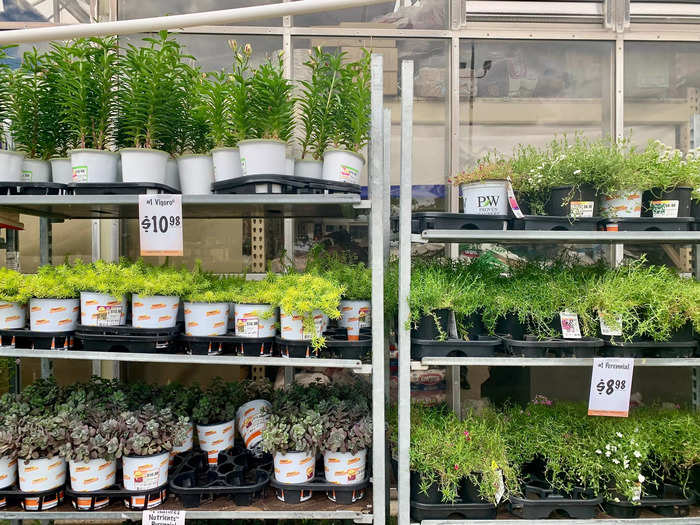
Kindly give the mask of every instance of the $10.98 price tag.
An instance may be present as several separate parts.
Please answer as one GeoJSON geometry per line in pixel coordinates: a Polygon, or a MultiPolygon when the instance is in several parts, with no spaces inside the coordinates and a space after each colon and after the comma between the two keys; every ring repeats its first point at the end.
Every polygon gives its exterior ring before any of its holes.
{"type": "Polygon", "coordinates": [[[599,416],[628,417],[628,412],[634,365],[634,360],[630,358],[595,358],[593,368],[589,398],[588,415],[599,416]]]}
{"type": "Polygon", "coordinates": [[[183,256],[183,224],[181,195],[173,195],[165,194],[157,195],[141,194],[139,198],[139,214],[140,252],[141,256],[183,256]]]}

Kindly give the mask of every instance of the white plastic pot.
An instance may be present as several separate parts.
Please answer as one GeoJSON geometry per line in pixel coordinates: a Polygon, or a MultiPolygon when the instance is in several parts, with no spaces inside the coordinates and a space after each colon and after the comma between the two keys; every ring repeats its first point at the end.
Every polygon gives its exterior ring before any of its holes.
{"type": "Polygon", "coordinates": [[[186,335],[191,336],[210,336],[223,335],[227,332],[228,318],[228,303],[196,303],[184,302],[185,325],[186,335]]]}
{"type": "MultiPolygon", "coordinates": [[[[26,325],[26,305],[17,303],[0,301],[0,329],[23,329],[26,325]]],[[[2,481],[0,478],[0,484],[2,481]]]]}
{"type": "MultiPolygon", "coordinates": [[[[169,451],[147,456],[123,456],[123,482],[125,490],[141,491],[154,489],[164,485],[167,481],[169,465],[169,451]]],[[[131,507],[142,507],[144,504],[144,496],[132,496],[125,503],[131,507]]],[[[155,498],[151,498],[146,507],[150,509],[160,504],[165,500],[163,496],[155,498]]]]}
{"type": "Polygon", "coordinates": [[[120,326],[126,324],[127,300],[126,295],[120,299],[108,294],[89,292],[80,292],[81,324],[85,326],[120,326]]]}
{"type": "MultiPolygon", "coordinates": [[[[286,452],[288,453],[275,452],[273,456],[275,478],[278,482],[289,484],[305,483],[313,479],[315,475],[315,454],[307,452],[286,452]]],[[[311,498],[312,494],[310,490],[307,494],[303,494],[299,501],[305,501],[311,498]]],[[[284,501],[283,497],[278,495],[278,499],[284,501]]]]}
{"type": "Polygon", "coordinates": [[[6,150],[0,150],[0,182],[18,182],[22,181],[22,172],[24,157],[24,153],[6,150]]]}
{"type": "Polygon", "coordinates": [[[65,299],[54,299],[48,298],[44,299],[36,298],[31,298],[29,306],[30,329],[33,331],[48,332],[61,332],[74,331],[77,325],[80,311],[80,300],[71,298],[65,299]]]}
{"type": "Polygon", "coordinates": [[[141,296],[135,293],[132,297],[132,326],[139,328],[167,328],[174,327],[177,322],[177,316],[179,305],[179,297],[175,296],[141,296]]]}
{"type": "MultiPolygon", "coordinates": [[[[325,477],[328,482],[340,485],[347,485],[357,483],[365,479],[366,475],[366,466],[367,450],[364,449],[357,452],[357,454],[325,451],[323,452],[325,477]]],[[[358,490],[353,492],[352,502],[358,501],[364,497],[365,490],[358,490]]],[[[336,501],[335,491],[327,491],[328,498],[332,501],[336,501]]]]}
{"type": "Polygon", "coordinates": [[[211,187],[213,179],[213,167],[211,155],[184,155],[177,158],[178,168],[180,179],[181,192],[184,194],[212,194],[211,187]]]}
{"type": "Polygon", "coordinates": [[[25,158],[23,163],[22,172],[22,181],[27,182],[51,182],[51,165],[48,161],[36,159],[27,159],[25,158]]]}
{"type": "Polygon", "coordinates": [[[486,215],[508,215],[509,207],[507,189],[507,181],[501,180],[486,180],[484,181],[460,185],[463,202],[463,213],[467,214],[486,215]]]}
{"type": "MultiPolygon", "coordinates": [[[[52,489],[60,487],[65,484],[66,478],[66,463],[64,459],[57,457],[51,458],[43,458],[28,460],[18,460],[18,466],[19,482],[20,490],[24,492],[37,492],[48,491],[52,489]]],[[[39,502],[37,498],[25,498],[24,502],[26,510],[38,510],[39,502]]],[[[42,509],[49,509],[58,506],[58,497],[49,501],[43,501],[42,509]]]]}
{"type": "Polygon", "coordinates": [[[341,317],[338,322],[339,326],[347,329],[348,335],[348,340],[359,340],[359,333],[361,328],[366,328],[371,326],[371,302],[368,300],[341,300],[340,307],[341,317]]]}
{"type": "MultiPolygon", "coordinates": [[[[72,490],[78,492],[88,492],[103,489],[111,486],[115,484],[116,480],[117,460],[109,461],[102,459],[93,459],[86,462],[69,461],[69,467],[71,486],[72,490]]],[[[109,498],[96,498],[92,508],[92,497],[77,497],[74,504],[77,508],[83,510],[98,509],[109,505],[109,498]]]]}
{"type": "Polygon", "coordinates": [[[253,400],[240,406],[236,413],[237,428],[246,448],[251,450],[257,447],[262,439],[262,430],[265,428],[269,415],[265,412],[271,405],[267,400],[253,400]]]}
{"type": "Polygon", "coordinates": [[[198,441],[200,450],[206,452],[208,457],[208,465],[215,466],[218,462],[218,456],[219,452],[232,448],[234,443],[234,434],[235,420],[213,425],[197,425],[197,429],[198,441]]]}
{"type": "Polygon", "coordinates": [[[6,488],[16,483],[17,479],[17,468],[18,460],[4,456],[0,458],[0,489],[6,488]]]}
{"type": "Polygon", "coordinates": [[[70,150],[70,157],[72,172],[72,183],[113,183],[117,182],[119,154],[105,150],[87,149],[70,150]]]}
{"type": "Polygon", "coordinates": [[[282,175],[286,174],[287,165],[286,152],[286,143],[281,141],[260,139],[253,139],[239,142],[239,146],[241,163],[241,172],[243,176],[256,175],[282,175]]]}
{"type": "Polygon", "coordinates": [[[168,153],[160,150],[145,148],[125,148],[120,151],[122,166],[122,181],[129,183],[154,183],[165,184],[167,161],[169,157],[168,153]]]}
{"type": "MultiPolygon", "coordinates": [[[[293,312],[287,313],[282,309],[280,309],[280,335],[282,339],[298,341],[305,340],[311,340],[314,334],[312,333],[304,332],[303,325],[303,317],[293,312]]],[[[319,310],[314,310],[312,313],[317,335],[322,335],[327,325],[326,316],[319,310]]]]}
{"type": "Polygon", "coordinates": [[[322,177],[324,180],[355,184],[360,184],[360,177],[365,161],[363,156],[358,153],[342,150],[326,150],[323,161],[323,173],[322,177]]]}
{"type": "Polygon", "coordinates": [[[71,162],[70,158],[66,157],[59,158],[54,158],[50,159],[51,167],[51,176],[53,182],[64,184],[69,184],[73,182],[71,162]]]}
{"type": "Polygon", "coordinates": [[[267,304],[234,304],[234,322],[235,332],[236,336],[253,338],[274,337],[276,334],[276,329],[278,321],[277,316],[277,310],[274,306],[267,304]]]}
{"type": "Polygon", "coordinates": [[[294,175],[298,177],[303,177],[307,178],[320,179],[323,177],[323,162],[318,160],[306,159],[296,159],[294,169],[294,175]]]}
{"type": "Polygon", "coordinates": [[[286,160],[286,165],[285,174],[289,176],[293,176],[295,172],[295,162],[294,158],[291,158],[287,157],[286,160]]]}
{"type": "Polygon", "coordinates": [[[179,190],[180,188],[180,181],[179,176],[178,165],[177,161],[173,157],[169,157],[166,164],[166,170],[165,183],[166,185],[179,190]]]}
{"type": "Polygon", "coordinates": [[[642,192],[633,190],[612,195],[602,195],[600,199],[600,208],[602,216],[611,217],[640,217],[642,209],[642,192]]]}
{"type": "Polygon", "coordinates": [[[214,179],[216,182],[226,180],[234,179],[241,176],[241,160],[239,148],[235,147],[222,147],[211,150],[214,179]]]}

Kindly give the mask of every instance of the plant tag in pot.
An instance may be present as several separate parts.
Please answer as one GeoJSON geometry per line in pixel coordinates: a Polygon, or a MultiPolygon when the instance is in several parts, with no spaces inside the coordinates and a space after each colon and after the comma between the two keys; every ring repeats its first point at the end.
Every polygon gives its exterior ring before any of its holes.
{"type": "Polygon", "coordinates": [[[581,339],[581,335],[578,317],[577,313],[560,312],[560,321],[563,338],[568,339],[581,339]]]}
{"type": "Polygon", "coordinates": [[[522,219],[524,216],[518,204],[513,190],[511,181],[510,177],[508,177],[506,186],[509,204],[514,215],[517,219],[522,219]]]}
{"type": "MultiPolygon", "coordinates": [[[[315,331],[317,336],[321,336],[323,333],[323,315],[315,315],[313,321],[314,321],[315,331]]],[[[310,333],[304,332],[302,338],[305,340],[313,338],[314,334],[310,333]]]]}
{"type": "Polygon", "coordinates": [[[653,217],[658,218],[662,218],[667,217],[674,218],[678,217],[679,201],[677,200],[659,200],[655,201],[651,201],[650,204],[652,212],[653,217]]]}
{"type": "Polygon", "coordinates": [[[257,317],[250,317],[248,318],[243,318],[238,322],[243,325],[242,327],[242,335],[248,337],[252,337],[257,338],[259,331],[259,321],[257,317]]]}
{"type": "Polygon", "coordinates": [[[593,217],[594,205],[594,201],[572,201],[569,203],[570,215],[572,218],[576,218],[580,217],[585,218],[593,217]]]}
{"type": "Polygon", "coordinates": [[[72,169],[72,177],[73,183],[84,183],[88,182],[88,166],[74,166],[72,169]]]}
{"type": "Polygon", "coordinates": [[[588,415],[593,416],[627,417],[628,413],[634,365],[634,358],[594,358],[589,396],[588,415]]]}
{"type": "Polygon", "coordinates": [[[175,510],[144,510],[142,517],[142,525],[185,525],[185,511],[175,510]]]}
{"type": "Polygon", "coordinates": [[[633,502],[637,502],[641,500],[642,489],[641,484],[642,483],[635,483],[635,488],[634,486],[632,500],[633,502]]]}
{"type": "Polygon", "coordinates": [[[497,505],[501,501],[505,493],[505,486],[502,469],[497,468],[497,464],[495,470],[498,476],[496,484],[498,485],[494,488],[497,488],[495,495],[497,505]]]}
{"type": "Polygon", "coordinates": [[[605,317],[601,316],[599,317],[600,323],[601,334],[607,336],[622,336],[622,331],[621,327],[622,323],[621,317],[617,316],[614,323],[611,326],[606,323],[604,318],[605,317]]]}
{"type": "Polygon", "coordinates": [[[105,305],[97,306],[96,319],[96,326],[117,326],[121,324],[122,309],[121,305],[115,306],[105,305]]]}

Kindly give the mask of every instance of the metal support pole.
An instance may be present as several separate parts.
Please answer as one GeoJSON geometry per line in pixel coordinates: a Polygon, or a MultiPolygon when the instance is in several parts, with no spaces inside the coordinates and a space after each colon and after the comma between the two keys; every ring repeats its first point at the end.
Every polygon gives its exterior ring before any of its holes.
{"type": "MultiPolygon", "coordinates": [[[[384,164],[383,178],[384,188],[382,194],[384,198],[384,214],[383,218],[384,236],[383,255],[385,267],[390,257],[390,243],[392,235],[391,224],[391,110],[384,107],[383,128],[384,164]]],[[[385,343],[384,364],[385,401],[389,403],[390,391],[388,385],[390,385],[391,378],[388,347],[389,349],[391,342],[390,338],[393,319],[387,320],[389,326],[385,327],[385,334],[384,339],[385,343]]]]}
{"type": "MultiPolygon", "coordinates": [[[[42,216],[39,220],[39,243],[40,265],[46,265],[51,263],[51,224],[48,218],[42,216]]],[[[53,373],[53,362],[45,358],[40,359],[41,377],[44,378],[50,377],[53,373]]]]}
{"type": "Polygon", "coordinates": [[[371,127],[370,136],[372,145],[369,168],[369,185],[371,204],[370,231],[370,264],[372,275],[372,377],[373,457],[373,512],[375,525],[381,525],[385,523],[388,507],[388,491],[386,486],[385,443],[385,425],[384,326],[384,271],[383,240],[384,228],[382,223],[384,203],[383,191],[384,187],[384,151],[382,139],[383,131],[383,56],[374,54],[371,57],[371,127]]]}
{"type": "Polygon", "coordinates": [[[413,99],[413,61],[402,61],[402,85],[401,157],[399,230],[399,290],[398,305],[399,317],[397,329],[399,350],[398,355],[398,477],[398,525],[410,525],[410,479],[409,466],[411,393],[410,388],[410,331],[406,324],[409,317],[408,297],[410,293],[411,271],[411,211],[412,189],[413,99]]]}

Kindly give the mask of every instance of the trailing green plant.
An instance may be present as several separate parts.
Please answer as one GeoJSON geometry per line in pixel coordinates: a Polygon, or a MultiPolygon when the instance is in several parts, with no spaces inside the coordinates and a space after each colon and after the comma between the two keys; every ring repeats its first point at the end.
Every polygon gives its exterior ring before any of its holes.
{"type": "Polygon", "coordinates": [[[357,454],[361,450],[366,449],[372,445],[372,419],[366,407],[362,407],[348,401],[330,401],[324,403],[319,407],[322,423],[322,434],[320,440],[320,447],[325,451],[357,454]]]}
{"type": "MultiPolygon", "coordinates": [[[[239,303],[256,304],[264,304],[275,305],[279,303],[280,293],[276,274],[268,273],[263,280],[247,280],[243,278],[236,277],[232,279],[231,289],[236,290],[233,302],[239,303]]],[[[273,313],[270,312],[264,312],[260,314],[265,318],[273,313]]]]}
{"type": "Polygon", "coordinates": [[[190,426],[188,417],[176,417],[169,408],[158,409],[152,405],[146,405],[139,410],[131,412],[124,412],[118,417],[119,425],[123,432],[123,448],[122,452],[124,456],[145,456],[170,451],[174,447],[182,445],[187,438],[190,426]]]}
{"type": "Polygon", "coordinates": [[[128,292],[144,297],[160,295],[167,296],[182,296],[190,292],[194,285],[194,278],[192,273],[183,268],[175,268],[171,266],[153,266],[140,260],[130,265],[122,264],[123,278],[128,283],[128,292]]]}
{"type": "Polygon", "coordinates": [[[332,106],[330,118],[331,125],[330,138],[330,144],[337,149],[344,149],[354,152],[358,152],[368,143],[369,139],[371,93],[370,84],[370,52],[363,49],[363,56],[359,61],[349,62],[339,69],[341,79],[337,85],[337,94],[333,95],[335,102],[332,106]]]}
{"type": "Polygon", "coordinates": [[[327,252],[321,243],[313,246],[307,260],[306,272],[315,273],[335,281],[344,287],[343,298],[349,300],[369,300],[371,296],[371,271],[364,263],[356,261],[356,256],[350,252],[342,253],[327,252]]]}
{"type": "Polygon", "coordinates": [[[195,424],[200,425],[211,425],[224,423],[234,420],[237,408],[241,405],[244,398],[244,391],[239,383],[225,382],[222,378],[218,377],[213,379],[209,386],[202,392],[192,410],[192,418],[195,424]]]}
{"type": "Polygon", "coordinates": [[[25,285],[25,277],[20,273],[2,266],[0,269],[0,301],[15,303],[24,304],[29,300],[30,296],[25,285]]]}
{"type": "Polygon", "coordinates": [[[641,189],[653,189],[659,192],[669,191],[680,186],[688,186],[695,189],[700,183],[700,153],[696,150],[692,150],[685,154],[681,151],[665,145],[660,141],[656,140],[648,143],[645,149],[633,149],[630,154],[630,169],[642,183],[641,189]]]}

